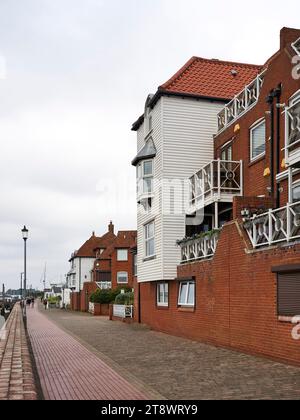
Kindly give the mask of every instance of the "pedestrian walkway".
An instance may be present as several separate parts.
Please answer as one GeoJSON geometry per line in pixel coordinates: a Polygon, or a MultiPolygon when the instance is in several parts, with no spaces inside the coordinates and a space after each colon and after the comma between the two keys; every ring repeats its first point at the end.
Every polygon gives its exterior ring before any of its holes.
{"type": "Polygon", "coordinates": [[[121,376],[104,362],[93,352],[88,349],[70,335],[61,329],[40,312],[37,307],[28,310],[28,330],[44,397],[47,400],[147,400],[148,396],[121,376]]]}

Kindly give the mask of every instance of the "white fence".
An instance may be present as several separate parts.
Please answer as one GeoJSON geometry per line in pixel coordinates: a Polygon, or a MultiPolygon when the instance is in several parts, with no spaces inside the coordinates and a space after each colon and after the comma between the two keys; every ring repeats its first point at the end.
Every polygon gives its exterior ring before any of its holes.
{"type": "Polygon", "coordinates": [[[243,161],[237,161],[212,160],[212,161],[195,174],[190,179],[190,200],[189,204],[190,208],[190,212],[196,211],[216,201],[232,201],[233,196],[239,196],[243,194],[243,161]]]}
{"type": "Polygon", "coordinates": [[[283,242],[289,242],[293,240],[300,239],[300,202],[292,204],[288,204],[284,207],[273,210],[269,210],[269,212],[254,217],[244,224],[251,242],[254,248],[265,246],[271,246],[271,245],[283,242]]]}
{"type": "Polygon", "coordinates": [[[239,117],[244,113],[248,111],[253,105],[257,103],[263,84],[265,71],[256,77],[257,78],[244,88],[244,90],[234,97],[234,99],[228,103],[225,107],[218,115],[218,130],[221,131],[232,123],[239,117]]]}
{"type": "Polygon", "coordinates": [[[131,305],[113,305],[113,316],[118,317],[123,319],[128,318],[133,318],[133,306],[131,305]]]}
{"type": "Polygon", "coordinates": [[[212,233],[205,236],[190,240],[181,244],[180,243],[181,251],[181,264],[191,262],[207,258],[213,257],[216,251],[217,246],[220,232],[216,231],[215,233],[212,233]]]}

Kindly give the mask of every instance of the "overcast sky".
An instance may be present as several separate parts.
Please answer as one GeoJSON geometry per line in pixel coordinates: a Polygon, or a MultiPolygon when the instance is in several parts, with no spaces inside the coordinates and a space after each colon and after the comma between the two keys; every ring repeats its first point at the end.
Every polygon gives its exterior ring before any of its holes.
{"type": "Polygon", "coordinates": [[[25,223],[31,231],[28,246],[28,282],[41,287],[40,279],[46,260],[48,282],[58,281],[68,270],[68,256],[96,231],[99,236],[105,232],[109,220],[113,220],[117,229],[136,229],[135,172],[130,163],[136,152],[135,134],[130,131],[131,123],[142,113],[146,96],[169,78],[193,55],[261,64],[279,48],[279,29],[284,26],[299,27],[299,0],[279,1],[250,1],[246,11],[244,1],[153,0],[0,0],[0,250],[0,282],[9,287],[18,287],[20,274],[23,269],[23,245],[20,230],[25,223]]]}

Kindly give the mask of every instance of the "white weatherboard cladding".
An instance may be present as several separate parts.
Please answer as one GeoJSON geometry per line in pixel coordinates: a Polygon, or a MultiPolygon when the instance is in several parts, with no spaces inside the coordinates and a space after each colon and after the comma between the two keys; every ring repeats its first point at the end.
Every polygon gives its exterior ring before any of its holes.
{"type": "MultiPolygon", "coordinates": [[[[154,185],[154,196],[152,204],[152,214],[142,214],[138,211],[138,277],[140,282],[153,281],[158,279],[162,279],[163,270],[162,267],[163,260],[162,245],[162,229],[161,206],[161,190],[154,185]],[[155,249],[156,259],[144,262],[145,254],[144,225],[153,220],[155,217],[155,249]]],[[[162,129],[161,124],[162,120],[161,116],[162,110],[162,100],[159,100],[151,113],[153,128],[151,136],[154,142],[157,152],[156,158],[154,160],[154,179],[159,181],[162,177],[162,156],[163,152],[162,147],[162,129]]],[[[144,128],[148,125],[146,120],[145,122],[140,128],[138,134],[138,151],[144,146],[146,133],[144,128]]]]}
{"type": "Polygon", "coordinates": [[[76,284],[76,292],[83,290],[83,286],[85,282],[90,282],[91,280],[91,271],[93,270],[95,258],[76,258],[75,261],[75,268],[76,274],[75,278],[76,284]]]}
{"type": "MultiPolygon", "coordinates": [[[[183,190],[181,195],[175,194],[172,199],[172,210],[177,209],[173,215],[168,212],[170,199],[169,183],[180,184],[203,166],[213,159],[213,136],[217,131],[217,115],[225,104],[205,100],[185,99],[178,97],[162,97],[152,111],[153,131],[152,136],[158,153],[154,161],[154,177],[161,182],[162,188],[156,192],[153,202],[153,215],[138,215],[138,281],[143,282],[165,280],[173,280],[177,274],[177,267],[180,263],[181,258],[180,249],[176,244],[177,240],[185,237],[185,219],[183,190]],[[149,261],[144,261],[145,256],[144,241],[144,224],[150,221],[155,217],[155,247],[156,259],[149,261]]],[[[145,129],[143,124],[138,133],[138,152],[144,144],[145,129]]]]}

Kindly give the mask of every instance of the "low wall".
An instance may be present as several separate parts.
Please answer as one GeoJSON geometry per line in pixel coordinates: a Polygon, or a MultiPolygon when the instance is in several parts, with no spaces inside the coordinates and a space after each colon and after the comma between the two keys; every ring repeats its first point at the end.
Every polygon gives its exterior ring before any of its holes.
{"type": "Polygon", "coordinates": [[[14,307],[6,323],[0,331],[0,400],[37,400],[37,391],[34,378],[29,348],[26,336],[20,304],[18,302],[14,307]]]}
{"type": "Polygon", "coordinates": [[[261,355],[294,364],[300,365],[300,341],[291,337],[294,326],[289,320],[282,320],[277,313],[277,276],[272,271],[272,267],[284,264],[299,264],[300,254],[300,244],[278,246],[255,251],[248,247],[248,240],[242,230],[237,223],[230,223],[223,228],[214,258],[207,261],[201,261],[184,265],[178,267],[178,279],[169,282],[169,307],[157,307],[156,302],[156,282],[140,283],[141,315],[141,322],[148,325],[158,331],[233,349],[248,353],[261,355]],[[179,279],[194,279],[196,284],[196,299],[194,309],[178,307],[179,279]]]}

